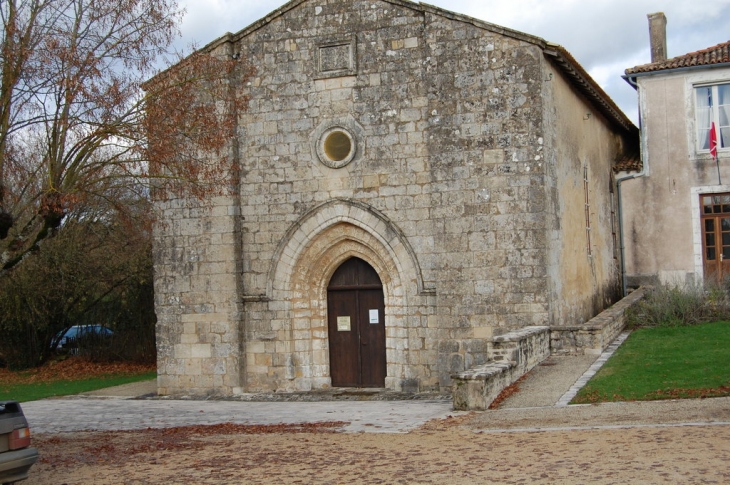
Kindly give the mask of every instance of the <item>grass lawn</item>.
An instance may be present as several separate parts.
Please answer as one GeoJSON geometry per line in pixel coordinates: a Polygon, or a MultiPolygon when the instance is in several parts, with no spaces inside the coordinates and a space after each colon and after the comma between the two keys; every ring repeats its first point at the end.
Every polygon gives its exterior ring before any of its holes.
{"type": "Polygon", "coordinates": [[[615,401],[646,400],[730,396],[730,322],[714,322],[695,326],[645,328],[635,331],[588,384],[583,388],[572,402],[573,404],[615,401]]]}
{"type": "Polygon", "coordinates": [[[102,364],[93,363],[77,358],[71,358],[61,362],[54,362],[37,369],[27,371],[13,372],[6,369],[0,369],[0,400],[15,400],[21,402],[26,402],[51,397],[71,395],[129,383],[153,379],[156,377],[156,371],[150,366],[120,363],[102,364]]]}

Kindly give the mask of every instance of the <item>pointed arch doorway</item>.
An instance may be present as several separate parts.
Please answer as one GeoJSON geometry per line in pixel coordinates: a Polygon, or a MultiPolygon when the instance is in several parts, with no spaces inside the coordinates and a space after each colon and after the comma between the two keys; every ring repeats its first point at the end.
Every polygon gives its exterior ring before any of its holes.
{"type": "Polygon", "coordinates": [[[332,276],[327,289],[330,372],[333,387],[385,387],[385,379],[387,370],[385,344],[384,297],[382,282],[376,271],[367,263],[361,259],[353,257],[342,263],[332,276]]]}

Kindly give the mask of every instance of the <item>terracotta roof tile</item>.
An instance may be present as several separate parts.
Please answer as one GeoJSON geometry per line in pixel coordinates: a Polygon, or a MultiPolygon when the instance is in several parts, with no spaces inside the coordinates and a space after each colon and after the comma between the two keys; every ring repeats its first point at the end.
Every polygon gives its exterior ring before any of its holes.
{"type": "Polygon", "coordinates": [[[620,172],[640,172],[643,167],[642,161],[638,155],[624,155],[618,159],[614,162],[613,171],[617,173],[620,172]]]}
{"type": "Polygon", "coordinates": [[[726,63],[730,63],[730,41],[709,48],[676,57],[666,60],[638,66],[624,70],[626,75],[688,67],[726,63]]]}

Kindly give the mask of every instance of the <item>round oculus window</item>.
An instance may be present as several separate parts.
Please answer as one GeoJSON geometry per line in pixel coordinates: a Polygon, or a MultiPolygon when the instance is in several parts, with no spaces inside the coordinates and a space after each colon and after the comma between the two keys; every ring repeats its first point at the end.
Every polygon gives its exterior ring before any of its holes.
{"type": "Polygon", "coordinates": [[[322,136],[318,144],[318,153],[322,162],[326,165],[332,168],[339,168],[345,166],[354,158],[356,151],[356,144],[354,139],[350,133],[342,128],[337,127],[327,130],[322,136]]]}

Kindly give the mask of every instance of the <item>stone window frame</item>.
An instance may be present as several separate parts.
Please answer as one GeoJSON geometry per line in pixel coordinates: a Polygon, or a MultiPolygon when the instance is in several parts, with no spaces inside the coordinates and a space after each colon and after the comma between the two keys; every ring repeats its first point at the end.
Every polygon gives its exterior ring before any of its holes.
{"type": "Polygon", "coordinates": [[[358,146],[357,140],[355,138],[347,129],[340,126],[334,126],[325,131],[320,137],[317,143],[317,153],[318,157],[322,163],[331,168],[340,168],[349,164],[354,158],[357,152],[358,146]],[[327,141],[331,136],[338,134],[343,134],[350,140],[350,149],[348,155],[341,159],[335,159],[330,156],[326,147],[327,141]]]}
{"type": "MultiPolygon", "coordinates": [[[[660,77],[669,80],[681,77],[684,87],[684,103],[686,128],[685,133],[689,160],[704,162],[709,161],[713,163],[709,149],[702,149],[699,138],[697,107],[697,95],[696,88],[726,84],[730,83],[730,68],[717,68],[688,72],[671,73],[660,77]]],[[[718,146],[718,157],[727,156],[730,149],[718,146]]],[[[641,116],[645,115],[646,92],[642,95],[641,116]]],[[[642,144],[646,144],[646,136],[642,134],[642,144]]],[[[645,84],[643,89],[648,89],[645,84]]],[[[651,169],[650,165],[647,170],[651,169]]]]}
{"type": "Polygon", "coordinates": [[[693,85],[693,98],[695,110],[695,123],[696,151],[700,154],[710,154],[710,149],[708,145],[709,135],[704,137],[700,135],[700,132],[709,129],[701,119],[700,110],[703,108],[709,110],[708,122],[715,124],[717,139],[717,148],[718,152],[727,150],[730,146],[730,140],[723,138],[721,130],[726,132],[730,126],[722,124],[722,118],[720,114],[721,107],[727,111],[730,104],[726,103],[722,105],[717,104],[720,97],[720,86],[726,91],[730,90],[730,79],[725,81],[705,83],[697,83],[693,85]],[[709,90],[711,100],[706,107],[701,107],[699,102],[702,92],[709,90]]]}
{"type": "Polygon", "coordinates": [[[315,66],[315,79],[324,79],[337,77],[354,76],[357,74],[357,48],[355,35],[352,34],[345,37],[320,41],[316,43],[315,66]],[[322,70],[322,54],[324,49],[338,47],[349,46],[349,68],[326,71],[322,70]]]}
{"type": "Polygon", "coordinates": [[[327,120],[320,124],[313,132],[311,136],[311,141],[313,156],[326,166],[330,168],[337,169],[345,167],[354,161],[360,160],[364,155],[364,143],[362,143],[364,130],[351,116],[327,120]],[[329,157],[325,150],[325,142],[328,136],[337,132],[343,133],[350,139],[351,145],[351,150],[346,158],[339,160],[334,160],[329,157]]]}

